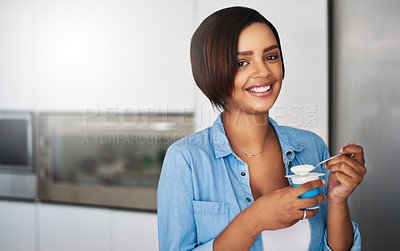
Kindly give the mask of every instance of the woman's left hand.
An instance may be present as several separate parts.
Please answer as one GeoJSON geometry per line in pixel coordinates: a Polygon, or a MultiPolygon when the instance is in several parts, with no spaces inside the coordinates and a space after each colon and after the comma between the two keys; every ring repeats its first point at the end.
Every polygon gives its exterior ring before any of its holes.
{"type": "Polygon", "coordinates": [[[341,155],[327,162],[325,166],[326,169],[330,169],[330,173],[328,182],[327,199],[333,202],[341,203],[346,202],[349,196],[356,188],[362,181],[364,176],[366,173],[365,162],[363,150],[361,146],[357,145],[353,142],[349,142],[346,146],[339,150],[339,152],[341,155]]]}

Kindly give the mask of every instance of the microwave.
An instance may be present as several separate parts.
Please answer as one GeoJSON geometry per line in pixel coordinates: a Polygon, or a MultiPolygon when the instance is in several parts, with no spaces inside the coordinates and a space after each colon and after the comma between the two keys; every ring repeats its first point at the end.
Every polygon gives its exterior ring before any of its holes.
{"type": "Polygon", "coordinates": [[[37,180],[35,164],[36,163],[35,144],[36,133],[35,120],[36,116],[33,112],[15,111],[0,111],[0,197],[23,199],[35,199],[37,194],[37,180]]]}
{"type": "Polygon", "coordinates": [[[39,200],[43,201],[65,203],[155,211],[156,207],[156,192],[164,156],[168,147],[174,142],[192,133],[194,129],[193,114],[189,113],[174,114],[168,113],[151,114],[147,113],[118,113],[114,114],[106,113],[57,113],[43,112],[38,114],[38,151],[39,183],[39,200]]]}

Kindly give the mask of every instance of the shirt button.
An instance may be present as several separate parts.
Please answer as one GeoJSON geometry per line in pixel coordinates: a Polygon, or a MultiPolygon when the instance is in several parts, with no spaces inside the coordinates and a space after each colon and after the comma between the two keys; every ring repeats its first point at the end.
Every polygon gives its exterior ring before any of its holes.
{"type": "Polygon", "coordinates": [[[292,152],[290,151],[286,153],[287,156],[291,156],[292,154],[292,152]]]}
{"type": "Polygon", "coordinates": [[[241,176],[245,176],[247,174],[245,172],[241,172],[241,176]]]}
{"type": "Polygon", "coordinates": [[[248,196],[246,199],[247,202],[251,202],[251,200],[248,196]]]}

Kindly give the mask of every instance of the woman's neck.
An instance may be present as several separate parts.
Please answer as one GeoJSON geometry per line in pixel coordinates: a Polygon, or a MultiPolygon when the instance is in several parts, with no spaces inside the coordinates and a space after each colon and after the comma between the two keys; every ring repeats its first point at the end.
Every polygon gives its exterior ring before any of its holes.
{"type": "Polygon", "coordinates": [[[233,147],[239,149],[239,150],[248,154],[254,154],[262,151],[269,142],[268,141],[272,139],[270,130],[273,130],[272,126],[269,123],[269,119],[268,112],[264,113],[247,113],[244,111],[237,110],[235,111],[224,111],[222,115],[222,119],[225,130],[229,141],[233,147]]]}

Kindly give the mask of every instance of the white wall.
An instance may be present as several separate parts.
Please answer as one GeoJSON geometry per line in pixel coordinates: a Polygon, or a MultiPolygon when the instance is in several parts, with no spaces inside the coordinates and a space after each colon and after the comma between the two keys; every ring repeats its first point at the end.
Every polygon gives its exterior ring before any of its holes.
{"type": "Polygon", "coordinates": [[[0,8],[0,109],[56,110],[79,111],[95,107],[125,109],[149,108],[175,111],[182,109],[193,109],[193,83],[190,70],[189,45],[193,27],[193,1],[175,0],[164,1],[158,0],[139,1],[71,0],[1,0],[0,8]]]}

